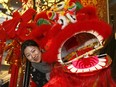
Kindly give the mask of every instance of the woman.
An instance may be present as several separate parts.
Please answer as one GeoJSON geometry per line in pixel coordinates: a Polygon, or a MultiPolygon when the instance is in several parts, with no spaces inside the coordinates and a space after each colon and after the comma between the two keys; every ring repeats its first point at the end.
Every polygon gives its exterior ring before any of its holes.
{"type": "Polygon", "coordinates": [[[23,42],[21,46],[21,50],[22,56],[28,59],[31,63],[32,67],[31,68],[31,73],[30,71],[32,79],[38,86],[38,87],[42,87],[45,83],[47,83],[49,79],[49,74],[51,70],[51,66],[46,63],[42,61],[41,54],[42,56],[42,51],[37,43],[33,40],[27,40],[23,42]]]}

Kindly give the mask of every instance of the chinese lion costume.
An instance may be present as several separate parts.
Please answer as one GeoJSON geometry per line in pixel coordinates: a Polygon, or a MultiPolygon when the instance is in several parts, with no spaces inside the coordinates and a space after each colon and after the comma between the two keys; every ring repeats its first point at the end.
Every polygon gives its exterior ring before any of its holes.
{"type": "MultiPolygon", "coordinates": [[[[53,64],[54,64],[53,70],[51,71],[50,80],[44,87],[116,87],[116,85],[111,76],[110,67],[110,66],[112,62],[111,58],[106,54],[100,54],[100,50],[104,47],[111,34],[112,31],[110,26],[105,22],[99,19],[97,15],[96,14],[96,10],[95,8],[91,6],[83,7],[80,3],[80,2],[73,1],[69,1],[65,2],[64,1],[52,6],[50,10],[37,15],[35,19],[36,23],[40,23],[40,19],[43,14],[44,14],[44,21],[49,19],[49,24],[48,21],[43,23],[45,24],[47,23],[49,27],[45,30],[48,32],[44,31],[44,35],[43,39],[41,39],[42,46],[46,51],[42,56],[43,60],[48,63],[53,64]]],[[[35,37],[38,38],[38,36],[34,33],[35,37]]]]}

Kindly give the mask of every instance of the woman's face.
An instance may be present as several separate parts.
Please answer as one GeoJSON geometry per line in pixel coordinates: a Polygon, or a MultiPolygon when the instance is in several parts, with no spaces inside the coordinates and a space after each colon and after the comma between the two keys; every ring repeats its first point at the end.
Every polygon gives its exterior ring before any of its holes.
{"type": "Polygon", "coordinates": [[[24,51],[24,54],[26,57],[30,62],[34,62],[39,63],[41,60],[41,52],[37,46],[27,46],[24,51]]]}

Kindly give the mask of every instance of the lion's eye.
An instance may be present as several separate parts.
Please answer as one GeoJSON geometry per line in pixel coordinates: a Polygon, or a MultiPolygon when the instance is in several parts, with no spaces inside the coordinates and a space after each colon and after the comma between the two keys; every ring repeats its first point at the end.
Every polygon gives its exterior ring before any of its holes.
{"type": "Polygon", "coordinates": [[[73,23],[77,22],[76,17],[75,15],[72,15],[68,13],[66,15],[71,22],[73,23]]]}
{"type": "Polygon", "coordinates": [[[73,20],[76,20],[76,17],[74,15],[70,15],[73,20]]]}
{"type": "Polygon", "coordinates": [[[62,25],[62,29],[69,24],[68,23],[68,22],[66,17],[64,16],[60,16],[58,20],[58,23],[62,25]]]}
{"type": "Polygon", "coordinates": [[[62,2],[58,4],[57,3],[56,7],[59,11],[60,10],[64,8],[65,4],[65,2],[62,2]]]}
{"type": "Polygon", "coordinates": [[[62,19],[60,19],[62,26],[64,24],[64,20],[62,19]]]}

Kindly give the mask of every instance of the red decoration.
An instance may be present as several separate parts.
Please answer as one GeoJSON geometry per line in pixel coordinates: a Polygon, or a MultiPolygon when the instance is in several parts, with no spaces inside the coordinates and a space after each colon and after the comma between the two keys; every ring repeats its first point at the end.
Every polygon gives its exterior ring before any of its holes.
{"type": "Polygon", "coordinates": [[[12,39],[16,37],[16,30],[15,30],[17,26],[20,21],[20,17],[21,17],[19,13],[18,12],[14,12],[13,17],[13,19],[5,21],[4,21],[2,25],[5,30],[5,31],[8,36],[7,37],[8,39],[12,39]]]}
{"type": "Polygon", "coordinates": [[[28,23],[24,22],[20,24],[18,29],[16,33],[16,34],[18,38],[21,42],[24,41],[28,39],[32,39],[33,36],[31,34],[32,30],[36,29],[37,25],[36,27],[35,23],[28,23]]]}
{"type": "Polygon", "coordinates": [[[18,65],[14,63],[13,65],[12,63],[11,72],[11,76],[10,80],[9,87],[16,87],[17,86],[17,82],[18,76],[19,66],[16,66],[18,65]]]}
{"type": "Polygon", "coordinates": [[[13,13],[13,19],[5,21],[6,22],[3,22],[2,26],[5,30],[6,34],[8,35],[8,39],[11,39],[18,38],[16,34],[17,32],[18,29],[19,31],[18,27],[18,23],[19,25],[23,24],[23,25],[29,22],[32,18],[35,13],[36,15],[36,11],[33,9],[29,8],[22,16],[18,13],[20,12],[17,12],[17,11],[13,13]]]}
{"type": "Polygon", "coordinates": [[[9,72],[11,75],[9,86],[10,87],[16,87],[17,85],[18,74],[19,68],[21,64],[22,60],[21,61],[20,48],[20,43],[18,41],[14,40],[12,42],[5,47],[5,51],[8,53],[5,60],[8,61],[6,62],[10,64],[10,72],[9,72]]]}

